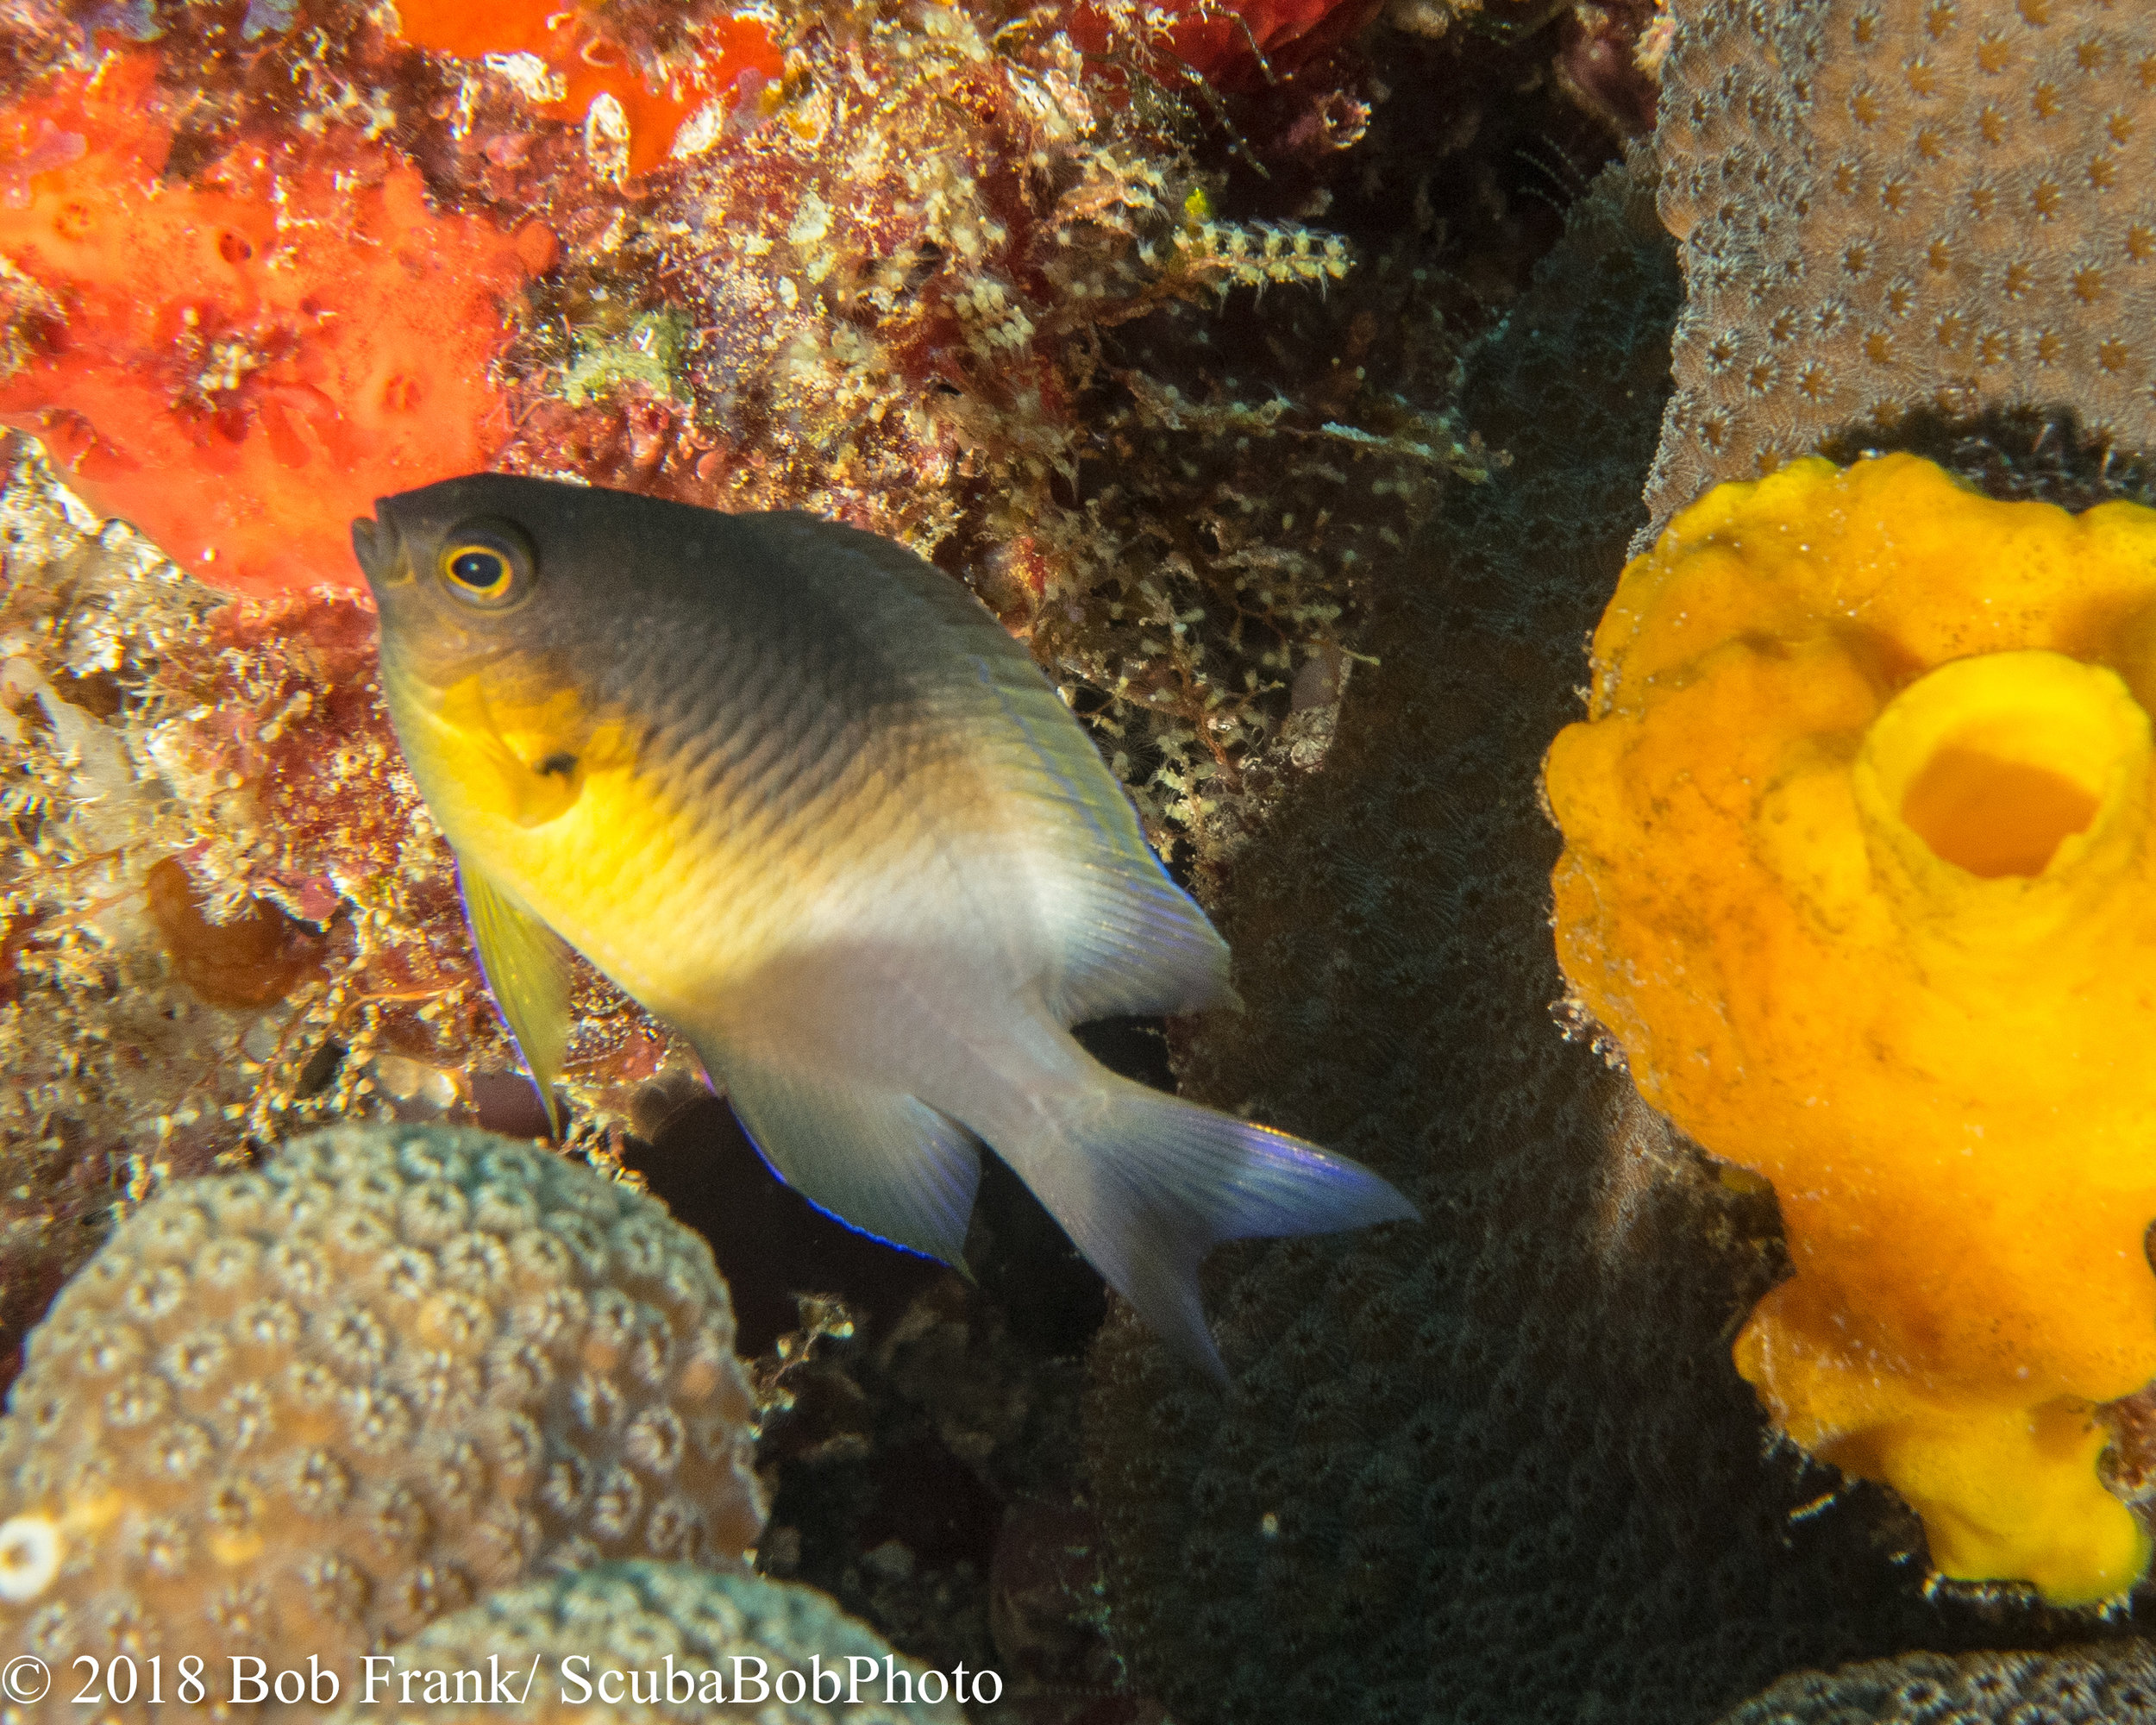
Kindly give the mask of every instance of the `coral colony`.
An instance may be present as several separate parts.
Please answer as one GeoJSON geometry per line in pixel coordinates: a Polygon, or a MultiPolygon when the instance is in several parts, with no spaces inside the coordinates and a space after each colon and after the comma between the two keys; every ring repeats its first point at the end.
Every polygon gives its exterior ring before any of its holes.
{"type": "Polygon", "coordinates": [[[2151,702],[2156,702],[2156,14],[2128,0],[23,0],[0,25],[0,1712],[11,1720],[229,1718],[1018,1720],[1027,1725],[1302,1721],[2156,1722],[2145,1578],[2156,1525],[2156,1176],[2146,1120],[2151,702]],[[493,471],[737,512],[798,509],[891,539],[1079,720],[1156,851],[1225,938],[1240,1007],[1082,1032],[1109,1067],[1369,1165],[1414,1204],[1413,1220],[1215,1251],[1180,1352],[1113,1299],[1018,1181],[989,1168],[955,1271],[849,1232],[772,1181],[675,1034],[579,963],[552,1095],[535,1099],[474,951],[456,867],[384,712],[377,617],[347,533],[381,499],[493,471]]]}

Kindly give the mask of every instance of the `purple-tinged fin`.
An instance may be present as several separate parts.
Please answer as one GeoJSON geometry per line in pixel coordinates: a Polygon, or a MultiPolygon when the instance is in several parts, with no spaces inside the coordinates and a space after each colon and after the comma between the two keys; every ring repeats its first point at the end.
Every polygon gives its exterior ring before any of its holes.
{"type": "Polygon", "coordinates": [[[1224,1382],[1227,1374],[1203,1317],[1197,1280],[1198,1266],[1210,1248],[1228,1239],[1332,1233],[1418,1217],[1415,1208],[1392,1185],[1364,1166],[1281,1132],[1146,1088],[1103,1071],[1099,1089],[1034,1113],[1039,1126],[1023,1143],[996,1142],[995,1147],[1027,1182],[1087,1258],[1163,1339],[1224,1382]]]}

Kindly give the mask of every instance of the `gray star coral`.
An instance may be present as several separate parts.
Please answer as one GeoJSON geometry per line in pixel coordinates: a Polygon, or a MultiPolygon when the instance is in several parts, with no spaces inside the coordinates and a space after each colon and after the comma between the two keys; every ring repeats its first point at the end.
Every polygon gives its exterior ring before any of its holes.
{"type": "Polygon", "coordinates": [[[2088,429],[2127,448],[2156,448],[2156,12],[2115,0],[1692,0],[1677,7],[1676,40],[1664,70],[1658,137],[1662,219],[1681,242],[1688,296],[1675,339],[1673,395],[1647,497],[1657,524],[1715,483],[1754,477],[1853,423],[1894,420],[1910,409],[1964,418],[1992,405],[2071,404],[2088,429]]]}
{"type": "MultiPolygon", "coordinates": [[[[129,1218],[65,1290],[32,1337],[0,1431],[0,1635],[60,1670],[76,1658],[197,1659],[221,1673],[235,1655],[304,1669],[310,1654],[348,1684],[359,1654],[542,1569],[636,1556],[736,1565],[764,1518],[749,1460],[750,1390],[732,1352],[733,1318],[707,1246],[650,1200],[536,1147],[461,1129],[341,1126],[290,1144],[256,1172],[175,1182],[129,1218]]],[[[37,1718],[73,1717],[75,1686],[56,1684],[37,1718]]]]}
{"type": "MultiPolygon", "coordinates": [[[[966,1716],[950,1700],[929,1703],[914,1693],[923,1670],[814,1590],[749,1574],[717,1572],[673,1564],[614,1563],[506,1590],[431,1626],[398,1651],[398,1670],[493,1674],[498,1665],[513,1674],[511,1693],[531,1685],[512,1716],[523,1725],[673,1725],[737,1719],[768,1725],[954,1725],[966,1716]],[[758,1684],[776,1684],[780,1673],[799,1673],[798,1694],[783,1699],[774,1687],[741,1699],[743,1672],[758,1684]],[[815,1691],[818,1669],[830,1683],[820,1699],[815,1691]],[[601,1690],[604,1673],[621,1674],[601,1690]],[[672,1698],[662,1684],[675,1678],[672,1698]]],[[[501,1716],[499,1705],[450,1699],[405,1702],[401,1682],[367,1703],[363,1690],[329,1715],[324,1725],[479,1725],[501,1716]]],[[[948,1673],[935,1678],[948,1697],[948,1673]]]]}
{"type": "Polygon", "coordinates": [[[1235,1385],[1223,1396],[1177,1365],[1127,1316],[1112,1320],[1092,1355],[1087,1456],[1110,1548],[1109,1630],[1138,1676],[1186,1725],[1404,1721],[1702,1725],[1785,1672],[1900,1651],[2092,1636],[2088,1617],[2052,1618],[2014,1594],[1927,1590],[1918,1531],[1885,1497],[1775,1446],[1729,1355],[1734,1326],[1777,1275],[1777,1223],[1767,1196],[1731,1186],[1649,1108],[1585,1033],[1567,1040],[1551,1014],[1563,993],[1547,921],[1557,837],[1539,803],[1539,767],[1551,735],[1576,711],[1583,638],[1615,584],[1659,418],[1677,270],[1642,189],[1613,175],[1576,209],[1567,236],[1501,333],[1467,357],[1463,407],[1513,466],[1446,497],[1420,547],[1423,571],[1375,601],[1368,639],[1381,662],[1350,685],[1332,756],[1238,863],[1219,908],[1247,1011],[1195,1027],[1182,1075],[1191,1094],[1310,1136],[1400,1181],[1424,1220],[1354,1236],[1224,1248],[1208,1264],[1207,1302],[1235,1385]]]}
{"type": "Polygon", "coordinates": [[[1984,1653],[1959,1656],[1917,1653],[1844,1668],[1831,1673],[1806,1672],[1785,1678],[1726,1716],[1720,1725],[2156,1725],[2156,1662],[2145,1641],[2069,1647],[2049,1653],[1984,1653]]]}

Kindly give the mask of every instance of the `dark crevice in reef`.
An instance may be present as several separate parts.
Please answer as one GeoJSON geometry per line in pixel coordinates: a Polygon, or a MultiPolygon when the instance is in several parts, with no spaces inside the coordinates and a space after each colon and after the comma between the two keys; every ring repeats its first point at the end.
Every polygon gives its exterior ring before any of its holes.
{"type": "MultiPolygon", "coordinates": [[[[1150,1719],[1144,1698],[1130,1692],[1100,1632],[1098,1534],[1078,1487],[1081,1362],[1107,1309],[1106,1287],[1024,1184],[996,1159],[986,1157],[967,1253],[969,1277],[845,1227],[777,1180],[720,1099],[705,1095],[678,1107],[648,1141],[631,1141],[624,1158],[680,1220],[708,1239],[732,1294],[742,1352],[774,1393],[758,1455],[773,1502],[758,1566],[821,1588],[906,1652],[941,1670],[990,1668],[1005,1680],[1004,1701],[976,1714],[1034,1725],[1119,1725],[1150,1719]]],[[[1155,1086],[1173,1087],[1159,1019],[1117,1019],[1081,1028],[1080,1040],[1112,1070],[1155,1086]]]]}
{"type": "Polygon", "coordinates": [[[2002,501],[2045,501],[2077,512],[2105,502],[2124,500],[2156,507],[2156,456],[2121,449],[2109,438],[2084,428],[2071,409],[1995,405],[1975,415],[1950,416],[1926,407],[1901,415],[1890,424],[1865,424],[1846,429],[1822,444],[1821,453],[1839,464],[1893,452],[1906,452],[1933,461],[1977,490],[2002,501]]]}

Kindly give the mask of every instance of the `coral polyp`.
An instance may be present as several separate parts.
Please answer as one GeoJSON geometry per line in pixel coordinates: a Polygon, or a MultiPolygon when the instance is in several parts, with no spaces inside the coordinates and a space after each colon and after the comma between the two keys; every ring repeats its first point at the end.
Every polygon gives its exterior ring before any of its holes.
{"type": "Polygon", "coordinates": [[[1715,1155],[1766,1176],[1778,1196],[1795,1274],[1761,1300],[1736,1342],[1736,1362],[1784,1432],[1812,1453],[1896,1487],[1923,1517],[1934,1567],[1949,1578],[2028,1581],[2054,1602],[2103,1599],[2131,1586],[2149,1558],[2147,1536],[2097,1476],[2109,1432],[2094,1410],[2156,1378],[2156,1282],[2143,1240],[2156,1214],[2145,954],[2156,946],[2156,844],[2151,844],[2150,706],[2156,701],[2156,511],[2117,501],[2073,516],[2048,505],[1989,500],[1912,456],[1838,467],[1818,458],[1708,494],[1627,569],[1596,635],[1591,715],[1552,745],[1545,786],[1567,844],[1555,876],[1559,953],[1571,988],[1625,1051],[1643,1093],[1715,1155]]]}
{"type": "MultiPolygon", "coordinates": [[[[258,1172],[176,1183],[138,1212],[68,1286],[32,1338],[0,1438],[0,1624],[54,1665],[150,1650],[220,1667],[233,1655],[323,1665],[350,1684],[364,1653],[545,1569],[643,1556],[731,1566],[763,1525],[763,1498],[749,1469],[750,1389],[732,1352],[733,1316],[707,1246],[648,1199],[535,1147],[470,1132],[342,1128],[291,1143],[258,1172]]],[[[110,1717],[131,1722],[156,1715],[121,1696],[110,1717]]],[[[25,1719],[66,1717],[57,1695],[25,1719]]]]}

